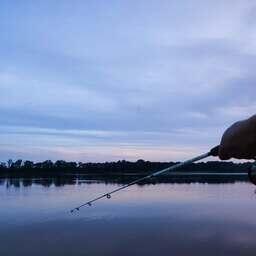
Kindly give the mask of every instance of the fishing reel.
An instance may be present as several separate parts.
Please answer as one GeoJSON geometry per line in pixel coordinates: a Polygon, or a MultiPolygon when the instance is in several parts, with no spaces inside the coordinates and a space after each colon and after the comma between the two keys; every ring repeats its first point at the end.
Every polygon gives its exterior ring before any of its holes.
{"type": "Polygon", "coordinates": [[[256,185],[256,161],[255,161],[250,168],[248,172],[248,177],[249,179],[252,184],[256,185]]]}

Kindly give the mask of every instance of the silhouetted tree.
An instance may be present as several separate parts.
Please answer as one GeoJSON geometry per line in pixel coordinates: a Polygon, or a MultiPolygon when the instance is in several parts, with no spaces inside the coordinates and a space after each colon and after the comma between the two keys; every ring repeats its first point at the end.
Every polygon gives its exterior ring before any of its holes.
{"type": "Polygon", "coordinates": [[[5,168],[7,167],[6,163],[4,162],[0,162],[0,168],[4,169],[5,168]]]}
{"type": "Polygon", "coordinates": [[[20,168],[22,164],[22,160],[20,159],[18,159],[18,160],[13,163],[12,163],[11,167],[14,168],[20,168]]]}
{"type": "Polygon", "coordinates": [[[41,163],[41,168],[43,168],[48,169],[53,168],[54,165],[52,161],[51,160],[47,160],[41,163]]]}
{"type": "Polygon", "coordinates": [[[7,162],[8,168],[12,168],[11,167],[13,163],[12,159],[9,159],[7,162]]]}
{"type": "Polygon", "coordinates": [[[28,160],[24,162],[23,167],[26,169],[32,169],[34,165],[35,164],[31,161],[28,161],[28,160]]]}
{"type": "Polygon", "coordinates": [[[54,167],[61,169],[61,168],[64,169],[65,169],[66,165],[66,161],[62,160],[58,160],[54,163],[54,167]]]}

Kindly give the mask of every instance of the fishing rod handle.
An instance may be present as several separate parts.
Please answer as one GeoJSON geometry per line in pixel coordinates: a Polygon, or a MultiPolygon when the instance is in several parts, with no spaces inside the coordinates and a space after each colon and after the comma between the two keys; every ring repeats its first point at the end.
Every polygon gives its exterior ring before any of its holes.
{"type": "Polygon", "coordinates": [[[216,146],[210,150],[209,155],[212,156],[216,156],[214,157],[219,156],[219,149],[220,145],[219,145],[217,146],[216,146]]]}

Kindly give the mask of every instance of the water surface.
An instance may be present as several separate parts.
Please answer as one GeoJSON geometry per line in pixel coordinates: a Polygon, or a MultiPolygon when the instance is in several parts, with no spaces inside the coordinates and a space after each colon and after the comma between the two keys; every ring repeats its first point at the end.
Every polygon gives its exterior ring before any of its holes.
{"type": "Polygon", "coordinates": [[[75,214],[70,214],[70,209],[99,194],[116,188],[121,185],[101,182],[80,180],[72,180],[66,184],[44,180],[14,180],[0,180],[0,255],[142,255],[217,255],[255,255],[256,247],[256,195],[254,191],[254,186],[246,182],[240,182],[220,184],[194,183],[174,184],[136,185],[114,195],[110,200],[105,199],[96,203],[91,207],[85,207],[75,214]]]}

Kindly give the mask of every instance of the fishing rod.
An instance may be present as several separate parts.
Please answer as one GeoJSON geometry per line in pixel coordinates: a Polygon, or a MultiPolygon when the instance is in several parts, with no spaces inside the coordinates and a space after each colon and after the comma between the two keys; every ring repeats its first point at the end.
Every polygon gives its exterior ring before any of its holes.
{"type": "Polygon", "coordinates": [[[159,171],[154,172],[151,174],[141,178],[135,180],[127,184],[109,192],[101,195],[84,203],[79,206],[72,209],[71,212],[72,213],[75,211],[79,211],[80,209],[81,208],[85,206],[92,206],[92,203],[106,197],[108,199],[110,199],[112,194],[113,194],[128,187],[138,183],[147,179],[149,179],[157,176],[166,172],[176,170],[174,169],[180,168],[184,166],[195,162],[206,158],[210,156],[218,156],[219,146],[213,147],[210,151],[206,153],[193,158],[180,163],[174,165],[159,171]]]}

